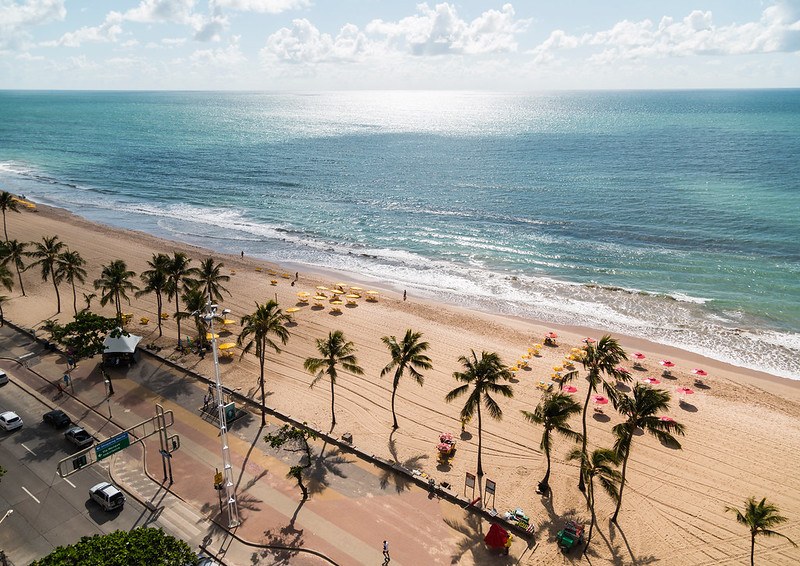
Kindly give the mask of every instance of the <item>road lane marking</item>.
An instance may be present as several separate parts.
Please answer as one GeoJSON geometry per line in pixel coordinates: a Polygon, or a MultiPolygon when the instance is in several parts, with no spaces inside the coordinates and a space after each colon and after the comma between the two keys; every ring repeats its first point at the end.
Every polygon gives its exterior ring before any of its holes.
{"type": "Polygon", "coordinates": [[[67,483],[74,488],[76,488],[76,485],[71,482],[71,481],[66,478],[63,478],[66,483],[67,483]]]}
{"type": "Polygon", "coordinates": [[[35,452],[34,452],[30,449],[23,443],[21,443],[19,444],[32,455],[35,456],[37,456],[35,452]]]}
{"type": "Polygon", "coordinates": [[[28,490],[23,486],[22,489],[24,491],[38,504],[40,504],[40,501],[28,490]]]}

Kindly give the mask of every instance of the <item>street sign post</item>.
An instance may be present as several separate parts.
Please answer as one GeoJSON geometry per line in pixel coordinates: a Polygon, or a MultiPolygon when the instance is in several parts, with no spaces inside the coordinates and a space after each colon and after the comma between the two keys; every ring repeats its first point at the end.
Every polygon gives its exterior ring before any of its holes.
{"type": "Polygon", "coordinates": [[[230,402],[224,406],[225,422],[226,426],[235,419],[236,415],[236,410],[234,402],[230,402]]]}
{"type": "Polygon", "coordinates": [[[98,462],[99,461],[109,456],[126,448],[130,445],[130,441],[128,432],[123,432],[95,446],[95,450],[98,462]]]}

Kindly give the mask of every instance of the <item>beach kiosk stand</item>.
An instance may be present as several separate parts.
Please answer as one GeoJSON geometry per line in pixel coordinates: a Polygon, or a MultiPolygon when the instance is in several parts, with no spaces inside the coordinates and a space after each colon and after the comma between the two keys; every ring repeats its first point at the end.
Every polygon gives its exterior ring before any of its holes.
{"type": "Polygon", "coordinates": [[[117,328],[114,332],[110,333],[104,340],[103,364],[107,367],[116,367],[124,365],[129,366],[135,362],[136,349],[142,337],[131,334],[125,335],[121,333],[121,329],[117,328]],[[118,337],[113,335],[120,332],[118,337]]]}

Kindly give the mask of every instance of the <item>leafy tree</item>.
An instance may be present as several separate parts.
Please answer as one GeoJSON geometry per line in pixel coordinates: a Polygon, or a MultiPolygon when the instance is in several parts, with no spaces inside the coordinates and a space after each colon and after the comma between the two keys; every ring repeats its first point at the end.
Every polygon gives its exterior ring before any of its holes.
{"type": "Polygon", "coordinates": [[[230,292],[221,284],[230,280],[229,276],[221,274],[221,269],[225,266],[222,262],[216,264],[214,259],[210,257],[201,261],[200,266],[194,269],[194,273],[191,284],[199,286],[206,297],[210,297],[215,301],[222,301],[222,291],[226,292],[230,297],[230,292]]]}
{"type": "Polygon", "coordinates": [[[6,217],[6,211],[18,212],[19,214],[18,201],[14,195],[6,191],[2,191],[0,194],[0,210],[2,210],[4,234],[6,243],[9,240],[7,232],[6,217]]]}
{"type": "Polygon", "coordinates": [[[160,528],[140,527],[127,532],[121,530],[105,535],[84,536],[76,544],[56,547],[48,556],[33,562],[31,566],[72,566],[95,565],[137,565],[160,566],[177,566],[196,565],[198,558],[186,542],[166,534],[160,528]]]}
{"type": "Polygon", "coordinates": [[[129,334],[119,329],[117,320],[105,317],[86,311],[80,311],[73,320],[65,325],[61,325],[51,320],[44,327],[51,335],[52,341],[58,344],[73,357],[76,361],[104,353],[105,349],[103,342],[110,332],[113,337],[129,334]]]}
{"type": "Polygon", "coordinates": [[[400,380],[407,368],[411,377],[422,387],[425,377],[418,371],[421,369],[428,370],[432,368],[431,359],[423,353],[429,349],[429,343],[421,340],[422,334],[408,329],[399,343],[395,336],[385,336],[381,339],[390,351],[391,361],[382,369],[380,376],[382,377],[394,369],[393,387],[392,391],[391,406],[393,418],[393,428],[398,429],[398,424],[395,409],[395,397],[400,380]]]}
{"type": "Polygon", "coordinates": [[[732,506],[726,506],[725,511],[735,513],[737,521],[750,529],[751,541],[750,564],[754,566],[754,553],[756,536],[763,535],[769,537],[778,536],[788,540],[794,547],[798,546],[789,537],[771,529],[787,521],[787,518],[779,515],[779,508],[775,505],[766,501],[766,498],[762,498],[760,502],[756,502],[755,498],[751,495],[745,502],[744,512],[732,506]]]}
{"type": "Polygon", "coordinates": [[[181,345],[181,321],[177,315],[181,311],[179,303],[179,298],[184,289],[185,285],[184,279],[191,277],[194,271],[190,266],[191,258],[190,260],[184,252],[174,252],[173,256],[167,264],[166,269],[168,280],[166,290],[169,298],[175,300],[175,313],[174,318],[176,319],[178,336],[178,344],[181,345]]]}
{"type": "Polygon", "coordinates": [[[580,413],[581,407],[570,395],[558,392],[551,394],[546,394],[533,412],[521,411],[527,421],[544,427],[540,447],[546,456],[547,468],[544,478],[539,482],[538,491],[545,494],[549,492],[549,479],[551,471],[551,457],[552,435],[554,431],[569,439],[579,442],[582,435],[572,430],[568,422],[573,415],[580,413]]]}
{"type": "MultiPolygon", "coordinates": [[[[593,451],[585,462],[581,462],[581,471],[584,475],[587,488],[586,495],[587,506],[590,510],[591,516],[590,528],[588,532],[584,549],[585,554],[590,543],[596,521],[594,479],[597,478],[604,490],[614,501],[618,501],[618,485],[622,478],[616,467],[620,463],[617,454],[612,449],[598,448],[593,451]]],[[[570,453],[568,459],[581,461],[584,455],[579,447],[570,453]]]]}
{"type": "Polygon", "coordinates": [[[241,356],[255,348],[255,355],[259,358],[260,372],[259,382],[261,393],[262,426],[266,426],[265,383],[265,370],[266,352],[268,348],[272,349],[277,353],[281,352],[279,345],[270,337],[274,335],[284,346],[288,342],[289,332],[284,325],[291,320],[289,316],[282,312],[276,301],[271,300],[264,304],[256,304],[256,310],[252,313],[243,317],[241,323],[243,327],[237,340],[239,347],[252,336],[242,350],[241,356]]]}
{"type": "Polygon", "coordinates": [[[20,273],[26,269],[24,258],[30,255],[26,250],[29,244],[26,242],[20,242],[17,240],[8,240],[0,246],[0,262],[4,265],[12,263],[15,267],[23,296],[26,296],[23,281],[20,273]]]}
{"type": "Polygon", "coordinates": [[[59,255],[57,263],[56,275],[60,278],[67,281],[71,286],[73,294],[73,305],[75,314],[77,315],[77,295],[75,282],[84,283],[87,273],[84,267],[87,263],[78,252],[67,250],[59,255]]]}
{"type": "Polygon", "coordinates": [[[151,260],[147,262],[150,269],[144,271],[139,275],[144,287],[135,293],[136,298],[149,294],[155,294],[157,303],[157,324],[159,333],[159,337],[163,336],[162,325],[163,299],[163,295],[166,291],[169,280],[167,269],[171,260],[168,255],[161,253],[159,254],[154,254],[151,260]]]}
{"type": "Polygon", "coordinates": [[[445,400],[450,402],[467,393],[469,394],[460,414],[461,419],[468,421],[477,413],[478,448],[477,461],[477,476],[482,478],[483,472],[481,456],[482,448],[482,426],[481,403],[485,406],[489,416],[498,421],[502,419],[502,410],[491,395],[498,394],[508,398],[513,397],[513,390],[510,385],[498,382],[502,380],[509,380],[512,375],[510,371],[501,361],[497,353],[482,352],[480,360],[474,350],[471,350],[471,357],[461,356],[458,360],[464,368],[464,372],[454,372],[453,377],[464,384],[452,390],[446,395],[445,400]]]}
{"type": "Polygon", "coordinates": [[[312,465],[312,457],[311,450],[308,440],[315,439],[319,436],[313,431],[306,428],[299,428],[286,424],[275,432],[265,436],[264,439],[272,448],[282,449],[294,452],[302,452],[301,460],[296,466],[292,466],[287,474],[287,478],[292,478],[297,481],[302,493],[303,500],[308,499],[308,490],[303,481],[303,472],[312,465]]]}
{"type": "Polygon", "coordinates": [[[635,385],[632,395],[620,394],[616,400],[615,405],[617,410],[623,417],[625,421],[613,427],[612,431],[616,439],[614,449],[617,454],[622,460],[622,467],[619,494],[615,511],[611,520],[616,523],[622,502],[623,492],[625,486],[627,465],[635,430],[640,429],[656,437],[662,444],[671,448],[681,449],[681,445],[672,433],[684,436],[684,426],[673,420],[662,420],[657,414],[665,411],[669,408],[670,394],[664,390],[656,389],[641,383],[635,385]]]}
{"type": "Polygon", "coordinates": [[[197,313],[204,311],[206,307],[207,298],[202,288],[198,287],[190,287],[183,293],[182,298],[186,310],[177,313],[177,319],[182,320],[192,318],[195,322],[198,335],[199,348],[204,349],[207,343],[206,336],[208,332],[208,324],[203,316],[198,316],[197,313]]]}
{"type": "Polygon", "coordinates": [[[95,289],[102,290],[100,301],[101,307],[113,301],[116,312],[117,319],[121,324],[122,314],[122,310],[121,299],[125,299],[128,304],[130,304],[130,300],[127,295],[128,291],[137,291],[139,287],[130,280],[136,275],[135,272],[128,270],[125,261],[118,258],[102,268],[101,277],[94,281],[94,285],[95,289]]]}
{"type": "Polygon", "coordinates": [[[54,287],[57,299],[57,313],[61,313],[61,306],[60,295],[58,287],[61,281],[56,272],[59,254],[63,252],[66,246],[57,236],[42,237],[42,242],[34,242],[34,249],[29,255],[37,260],[28,267],[41,266],[41,276],[43,281],[51,280],[54,287]]]}
{"type": "MultiPolygon", "coordinates": [[[[582,416],[582,445],[581,449],[584,456],[581,462],[588,462],[587,441],[587,419],[588,407],[592,394],[602,384],[607,395],[613,399],[616,394],[616,389],[609,383],[601,378],[603,374],[625,381],[629,380],[630,376],[617,372],[616,368],[622,360],[627,360],[627,355],[617,340],[608,335],[604,335],[597,343],[588,343],[585,349],[585,353],[581,361],[584,369],[588,371],[587,379],[588,385],[582,416]]],[[[580,472],[579,488],[582,492],[585,488],[584,474],[580,472]]]]}
{"type": "Polygon", "coordinates": [[[329,332],[327,339],[316,339],[316,347],[322,358],[308,357],[304,363],[304,368],[314,376],[311,387],[327,375],[329,379],[331,388],[331,402],[332,428],[336,426],[335,411],[335,385],[338,374],[337,366],[341,365],[344,369],[356,375],[363,375],[363,369],[358,365],[358,361],[355,355],[355,348],[353,342],[347,341],[341,330],[329,332]]]}
{"type": "Polygon", "coordinates": [[[13,281],[13,276],[5,265],[0,264],[0,286],[1,286],[10,291],[13,289],[14,279],[13,281]]]}

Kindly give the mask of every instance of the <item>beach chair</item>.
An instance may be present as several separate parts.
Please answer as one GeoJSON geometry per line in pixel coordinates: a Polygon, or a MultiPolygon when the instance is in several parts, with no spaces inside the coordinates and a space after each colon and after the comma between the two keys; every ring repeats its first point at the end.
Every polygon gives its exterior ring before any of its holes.
{"type": "Polygon", "coordinates": [[[278,282],[278,281],[274,279],[273,278],[270,282],[272,286],[277,286],[278,282]]]}
{"type": "Polygon", "coordinates": [[[161,315],[161,319],[164,320],[168,320],[170,315],[168,313],[164,312],[162,312],[161,315]]]}
{"type": "Polygon", "coordinates": [[[149,318],[147,317],[141,317],[140,319],[140,323],[141,325],[145,325],[149,323],[149,318]]]}

